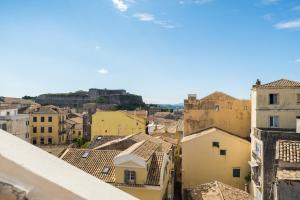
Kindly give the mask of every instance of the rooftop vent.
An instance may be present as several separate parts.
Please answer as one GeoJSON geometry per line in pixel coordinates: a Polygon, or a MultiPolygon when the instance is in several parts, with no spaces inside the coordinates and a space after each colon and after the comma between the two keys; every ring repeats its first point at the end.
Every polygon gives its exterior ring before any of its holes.
{"type": "Polygon", "coordinates": [[[95,139],[97,140],[101,140],[102,138],[103,137],[99,136],[95,139]]]}
{"type": "Polygon", "coordinates": [[[84,151],[84,155],[83,153],[82,158],[87,158],[89,154],[90,153],[86,151],[85,153],[84,151]]]}

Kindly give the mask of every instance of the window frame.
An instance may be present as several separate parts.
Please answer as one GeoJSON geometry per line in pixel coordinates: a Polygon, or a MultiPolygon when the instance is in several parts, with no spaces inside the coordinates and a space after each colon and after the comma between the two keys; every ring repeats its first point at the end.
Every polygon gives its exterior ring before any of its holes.
{"type": "Polygon", "coordinates": [[[235,168],[233,168],[232,171],[232,177],[235,178],[241,178],[241,169],[237,167],[235,168]]]}
{"type": "Polygon", "coordinates": [[[227,154],[227,150],[224,149],[220,149],[220,156],[226,156],[227,154]],[[225,152],[225,153],[224,154],[224,152],[225,152]]]}
{"type": "Polygon", "coordinates": [[[53,131],[52,127],[48,127],[48,133],[52,133],[53,131]]]}
{"type": "Polygon", "coordinates": [[[127,184],[135,184],[136,182],[136,172],[133,170],[124,170],[124,182],[127,184]]]}
{"type": "Polygon", "coordinates": [[[275,116],[269,116],[269,127],[272,128],[279,128],[280,127],[279,120],[279,116],[277,115],[273,115],[275,116]],[[277,118],[277,124],[276,122],[275,118],[276,120],[277,118]]]}
{"type": "Polygon", "coordinates": [[[220,143],[217,141],[213,141],[212,143],[212,147],[217,148],[221,147],[220,146],[220,143]]]}
{"type": "Polygon", "coordinates": [[[300,93],[296,94],[297,105],[298,104],[300,104],[300,93]]]}
{"type": "Polygon", "coordinates": [[[269,105],[279,105],[279,94],[277,93],[270,93],[269,96],[269,105]],[[277,98],[274,98],[275,96],[277,98]],[[271,103],[271,98],[272,100],[272,101],[271,103]],[[270,97],[274,97],[272,98],[270,97]],[[277,101],[274,101],[275,100],[277,101]]]}
{"type": "Polygon", "coordinates": [[[45,117],[43,116],[41,116],[40,120],[41,122],[45,122],[45,117]]]}
{"type": "Polygon", "coordinates": [[[48,122],[52,122],[52,116],[48,116],[48,122]]]}

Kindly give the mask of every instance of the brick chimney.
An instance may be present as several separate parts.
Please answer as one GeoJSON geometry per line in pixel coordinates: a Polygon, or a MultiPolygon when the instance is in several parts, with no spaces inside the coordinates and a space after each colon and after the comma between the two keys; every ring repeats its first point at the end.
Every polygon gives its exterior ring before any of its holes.
{"type": "Polygon", "coordinates": [[[296,121],[296,132],[299,133],[300,133],[300,116],[297,116],[296,121]]]}

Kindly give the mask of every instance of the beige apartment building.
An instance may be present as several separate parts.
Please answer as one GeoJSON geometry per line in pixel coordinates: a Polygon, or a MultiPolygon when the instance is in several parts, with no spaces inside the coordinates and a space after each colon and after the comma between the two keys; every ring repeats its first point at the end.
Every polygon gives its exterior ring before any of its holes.
{"type": "Polygon", "coordinates": [[[240,100],[228,95],[221,92],[215,92],[201,99],[197,99],[196,95],[189,95],[188,99],[184,100],[184,135],[186,136],[200,131],[207,128],[212,127],[217,127],[244,138],[248,138],[250,134],[251,128],[251,104],[250,100],[240,100]]]}
{"type": "Polygon", "coordinates": [[[30,111],[29,129],[30,131],[30,143],[40,145],[47,144],[62,144],[66,143],[67,139],[66,126],[65,121],[67,118],[67,111],[62,109],[55,106],[44,106],[30,111]]]}
{"type": "Polygon", "coordinates": [[[292,129],[296,129],[296,117],[300,115],[300,82],[291,81],[289,80],[282,79],[266,84],[261,84],[259,80],[256,85],[254,85],[251,92],[252,108],[252,120],[251,126],[257,128],[271,128],[292,129]]]}
{"type": "Polygon", "coordinates": [[[224,130],[217,128],[209,128],[200,132],[184,137],[181,142],[182,150],[182,189],[184,190],[202,184],[215,181],[219,181],[237,188],[244,190],[246,182],[245,177],[249,176],[250,168],[248,162],[250,158],[250,142],[243,138],[237,136],[224,130]]]}

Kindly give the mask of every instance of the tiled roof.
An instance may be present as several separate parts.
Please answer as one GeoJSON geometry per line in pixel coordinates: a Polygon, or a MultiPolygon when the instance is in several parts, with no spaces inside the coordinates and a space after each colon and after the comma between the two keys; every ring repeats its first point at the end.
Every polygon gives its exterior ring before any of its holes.
{"type": "Polygon", "coordinates": [[[152,142],[148,140],[149,141],[146,141],[142,143],[131,153],[142,158],[146,160],[148,160],[154,153],[159,147],[159,144],[152,142]]]}
{"type": "Polygon", "coordinates": [[[163,136],[159,136],[158,138],[163,140],[174,145],[177,145],[179,141],[180,140],[169,137],[163,136]]]}
{"type": "Polygon", "coordinates": [[[31,111],[31,113],[36,114],[67,114],[67,111],[58,107],[50,105],[46,106],[43,106],[34,110],[31,111]]]}
{"type": "Polygon", "coordinates": [[[293,163],[300,163],[300,141],[295,141],[281,140],[277,142],[276,152],[277,154],[277,159],[284,162],[293,163]]]}
{"type": "Polygon", "coordinates": [[[147,141],[148,140],[155,143],[160,144],[161,142],[162,148],[162,152],[169,153],[169,152],[172,148],[173,145],[170,143],[166,142],[162,140],[151,136],[144,133],[142,133],[134,135],[130,138],[137,142],[139,142],[145,140],[147,141]]]}
{"type": "Polygon", "coordinates": [[[155,152],[153,155],[149,170],[146,182],[146,185],[154,185],[159,186],[160,184],[160,177],[161,171],[164,155],[164,153],[159,152],[155,152]]]}
{"type": "MultiPolygon", "coordinates": [[[[144,185],[131,185],[116,183],[115,172],[115,168],[113,163],[114,157],[123,152],[114,150],[93,150],[75,149],[69,148],[61,157],[61,159],[96,177],[108,183],[110,183],[116,186],[144,187],[144,185]],[[107,174],[103,174],[102,171],[106,167],[110,168],[107,174]],[[86,158],[81,157],[87,152],[89,153],[86,158]]],[[[159,152],[155,152],[154,151],[145,185],[158,186],[160,185],[160,178],[162,167],[164,157],[164,153],[159,152]]]]}
{"type": "Polygon", "coordinates": [[[300,82],[293,81],[284,79],[279,79],[281,80],[274,81],[266,84],[260,85],[256,85],[253,87],[258,88],[268,88],[272,89],[283,88],[289,88],[300,87],[300,82]]]}
{"type": "Polygon", "coordinates": [[[278,180],[295,180],[299,181],[300,179],[300,170],[277,170],[277,176],[278,180]]]}
{"type": "Polygon", "coordinates": [[[39,145],[41,146],[37,146],[40,148],[55,156],[60,157],[65,151],[68,147],[67,145],[39,145]]]}
{"type": "Polygon", "coordinates": [[[202,100],[200,101],[209,100],[237,100],[237,99],[233,97],[222,92],[217,91],[213,93],[199,100],[202,100]]]}
{"type": "Polygon", "coordinates": [[[124,138],[124,136],[109,136],[103,135],[105,136],[95,136],[90,144],[88,148],[93,149],[98,147],[108,142],[122,138],[124,138]]]}
{"type": "Polygon", "coordinates": [[[250,200],[250,195],[246,192],[242,190],[233,187],[217,181],[209,183],[200,185],[190,189],[186,189],[185,192],[185,199],[190,200],[241,200],[250,200]]]}
{"type": "Polygon", "coordinates": [[[107,151],[89,150],[79,149],[69,149],[63,154],[62,159],[69,163],[90,174],[106,182],[110,183],[114,183],[115,181],[115,168],[113,162],[113,158],[118,155],[120,151],[111,150],[107,151]],[[105,167],[109,168],[107,174],[103,173],[102,172],[105,167]],[[88,152],[88,156],[85,158],[82,157],[84,153],[85,153],[88,152]]]}

